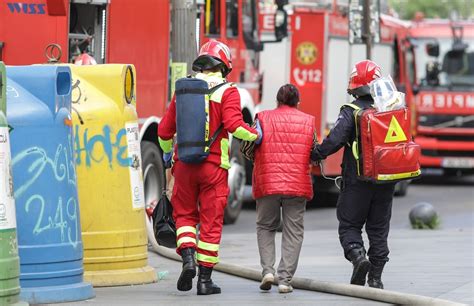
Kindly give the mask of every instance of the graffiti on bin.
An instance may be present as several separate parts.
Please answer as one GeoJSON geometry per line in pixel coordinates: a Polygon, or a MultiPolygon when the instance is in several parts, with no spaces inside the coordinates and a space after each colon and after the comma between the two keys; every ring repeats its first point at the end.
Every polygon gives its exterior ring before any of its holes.
{"type": "Polygon", "coordinates": [[[8,98],[18,98],[20,96],[18,91],[13,87],[9,85],[7,85],[6,88],[6,94],[8,98]]]}
{"type": "Polygon", "coordinates": [[[65,183],[70,188],[76,188],[76,177],[75,166],[72,158],[73,154],[72,150],[72,146],[63,146],[63,144],[58,144],[54,157],[50,157],[45,149],[37,146],[28,148],[16,154],[12,161],[13,168],[23,166],[22,170],[27,168],[28,178],[22,185],[17,187],[14,194],[17,201],[23,197],[29,197],[25,202],[25,211],[28,215],[37,216],[32,231],[33,235],[38,236],[43,234],[48,231],[57,231],[60,237],[61,243],[69,243],[72,247],[76,248],[80,239],[80,226],[78,218],[78,206],[75,191],[66,200],[60,195],[54,195],[54,191],[63,191],[65,183]],[[39,194],[34,188],[37,183],[46,180],[54,178],[61,186],[56,186],[45,191],[45,194],[39,194]],[[57,200],[49,201],[45,200],[46,194],[50,195],[53,194],[52,198],[57,200]]]}
{"type": "Polygon", "coordinates": [[[76,164],[81,165],[84,157],[86,167],[91,167],[92,162],[99,163],[104,162],[105,158],[109,166],[112,170],[114,158],[121,167],[128,167],[130,163],[127,150],[126,132],[125,128],[121,128],[115,135],[109,125],[103,126],[101,133],[89,135],[89,129],[85,128],[82,132],[79,125],[75,125],[75,142],[76,164]]]}

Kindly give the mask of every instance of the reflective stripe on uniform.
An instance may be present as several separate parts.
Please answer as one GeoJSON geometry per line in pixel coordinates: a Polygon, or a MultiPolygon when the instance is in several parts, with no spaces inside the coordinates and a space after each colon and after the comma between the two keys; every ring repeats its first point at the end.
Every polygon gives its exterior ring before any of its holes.
{"type": "Polygon", "coordinates": [[[238,127],[232,134],[234,136],[242,140],[249,141],[254,141],[256,140],[258,135],[253,133],[242,127],[238,127]]]}
{"type": "Polygon", "coordinates": [[[184,233],[191,233],[196,234],[196,228],[192,226],[183,226],[179,228],[178,228],[176,232],[177,237],[178,236],[184,233]]]}
{"type": "Polygon", "coordinates": [[[401,173],[393,174],[380,174],[377,176],[377,180],[384,181],[398,180],[400,179],[413,178],[418,176],[421,174],[421,170],[416,170],[418,171],[401,173]]]}
{"type": "Polygon", "coordinates": [[[228,169],[231,167],[229,159],[229,140],[225,138],[222,138],[221,141],[220,146],[221,144],[221,163],[220,167],[227,170],[228,169]]]}
{"type": "Polygon", "coordinates": [[[219,244],[207,243],[208,242],[199,241],[197,247],[203,250],[212,251],[216,252],[219,251],[219,244]]]}
{"type": "Polygon", "coordinates": [[[159,142],[160,146],[164,153],[170,153],[172,151],[172,147],[173,141],[172,139],[168,140],[163,140],[163,139],[159,137],[159,142]]]}
{"type": "Polygon", "coordinates": [[[219,262],[219,258],[215,256],[210,256],[198,253],[197,254],[197,260],[202,262],[206,262],[210,263],[215,264],[219,262]]]}
{"type": "Polygon", "coordinates": [[[186,236],[184,237],[183,237],[179,239],[178,238],[177,244],[178,249],[183,243],[191,243],[196,244],[196,239],[192,237],[188,237],[186,236]]]}

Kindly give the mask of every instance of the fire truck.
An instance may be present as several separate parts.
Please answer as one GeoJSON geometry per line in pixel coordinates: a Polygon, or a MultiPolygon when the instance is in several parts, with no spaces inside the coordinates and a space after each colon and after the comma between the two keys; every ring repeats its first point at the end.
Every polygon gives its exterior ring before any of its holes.
{"type": "Polygon", "coordinates": [[[407,30],[397,32],[397,38],[394,43],[397,50],[395,57],[396,70],[393,75],[394,79],[406,93],[407,99],[412,105],[414,112],[415,139],[422,149],[422,157],[420,161],[425,173],[452,175],[458,175],[474,173],[474,21],[457,22],[446,20],[425,20],[419,18],[411,22],[407,30]]]}
{"type": "MultiPolygon", "coordinates": [[[[318,139],[323,139],[334,125],[342,105],[350,102],[351,98],[346,92],[348,77],[355,63],[366,58],[364,45],[349,45],[348,1],[334,1],[289,1],[285,8],[290,17],[288,24],[288,36],[280,43],[267,45],[262,53],[261,68],[264,83],[262,101],[258,109],[275,109],[275,98],[279,85],[292,82],[300,91],[300,110],[315,116],[318,139]]],[[[373,46],[373,60],[380,65],[384,74],[392,74],[395,68],[396,40],[396,33],[404,31],[409,24],[387,15],[380,15],[380,42],[373,46]]],[[[324,196],[337,194],[337,190],[333,182],[322,177],[324,175],[333,179],[341,174],[342,149],[323,162],[323,173],[319,167],[313,167],[315,193],[324,200],[334,202],[336,198],[324,196]]],[[[262,40],[273,36],[275,8],[271,1],[261,1],[262,40]]],[[[396,188],[396,195],[406,195],[408,182],[400,182],[396,188]]]]}
{"type": "MultiPolygon", "coordinates": [[[[50,46],[48,57],[56,59],[62,55],[60,62],[72,62],[77,59],[86,60],[92,56],[97,63],[130,63],[135,65],[137,73],[137,110],[139,118],[145,190],[145,199],[149,215],[160,198],[165,181],[160,149],[157,143],[157,127],[172,94],[173,77],[180,76],[179,69],[173,70],[175,59],[171,58],[173,48],[171,35],[179,35],[181,23],[173,23],[176,28],[171,28],[172,0],[0,0],[0,60],[10,65],[45,63],[45,47],[50,46]]],[[[173,4],[195,7],[193,18],[181,20],[183,28],[191,23],[195,30],[194,40],[180,39],[187,49],[196,50],[203,43],[210,39],[217,39],[229,45],[233,59],[233,70],[228,81],[237,83],[242,101],[242,109],[244,120],[251,125],[256,106],[260,99],[261,80],[259,72],[259,53],[262,49],[262,44],[259,40],[258,7],[256,0],[182,0],[173,4]]],[[[244,186],[251,174],[238,148],[235,138],[231,144],[231,168],[229,172],[229,201],[225,214],[225,223],[234,223],[241,210],[244,186]]],[[[185,76],[188,69],[181,67],[181,76],[185,76]]]]}

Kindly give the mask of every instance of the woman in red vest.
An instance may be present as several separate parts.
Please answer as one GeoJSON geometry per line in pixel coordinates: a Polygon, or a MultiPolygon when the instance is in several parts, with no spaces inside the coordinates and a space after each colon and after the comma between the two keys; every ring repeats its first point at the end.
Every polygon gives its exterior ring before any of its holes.
{"type": "Polygon", "coordinates": [[[280,88],[277,95],[277,109],[257,113],[257,130],[263,130],[265,136],[262,141],[255,149],[253,179],[253,195],[256,200],[257,220],[257,237],[263,276],[260,289],[265,290],[270,290],[275,276],[275,234],[280,223],[280,216],[282,216],[283,223],[282,246],[282,256],[278,268],[278,288],[280,293],[287,293],[292,292],[291,280],[296,270],[303,239],[304,230],[303,219],[307,200],[313,197],[312,181],[310,174],[310,153],[316,142],[314,125],[315,121],[314,117],[298,110],[299,100],[299,93],[295,85],[287,84],[280,88]]]}

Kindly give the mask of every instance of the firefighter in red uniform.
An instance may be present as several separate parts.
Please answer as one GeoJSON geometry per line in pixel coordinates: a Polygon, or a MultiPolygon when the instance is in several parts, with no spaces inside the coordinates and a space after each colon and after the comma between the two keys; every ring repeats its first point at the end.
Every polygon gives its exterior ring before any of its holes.
{"type": "MultiPolygon", "coordinates": [[[[195,253],[199,267],[199,274],[197,288],[197,295],[217,294],[221,292],[220,288],[212,282],[211,275],[214,265],[218,263],[218,253],[222,230],[224,210],[227,203],[228,188],[229,150],[228,132],[238,139],[250,141],[261,141],[262,134],[251,128],[243,121],[241,110],[241,102],[238,90],[230,82],[223,85],[212,94],[209,105],[209,131],[212,136],[222,123],[224,127],[210,147],[210,154],[204,162],[197,164],[190,164],[179,161],[177,154],[173,155],[174,163],[172,171],[175,178],[175,182],[172,194],[173,216],[176,222],[177,232],[177,253],[181,255],[183,260],[183,268],[177,283],[177,289],[184,292],[192,289],[192,279],[196,276],[195,253]],[[197,241],[196,226],[199,222],[200,226],[199,241],[197,241]]],[[[215,40],[211,40],[202,46],[198,57],[193,63],[193,70],[199,72],[195,77],[207,81],[210,88],[225,82],[226,75],[231,72],[232,68],[230,49],[224,44],[215,40]]],[[[164,153],[165,162],[171,159],[172,141],[176,131],[176,102],[174,96],[170,105],[159,126],[158,133],[160,145],[164,153]]]]}

